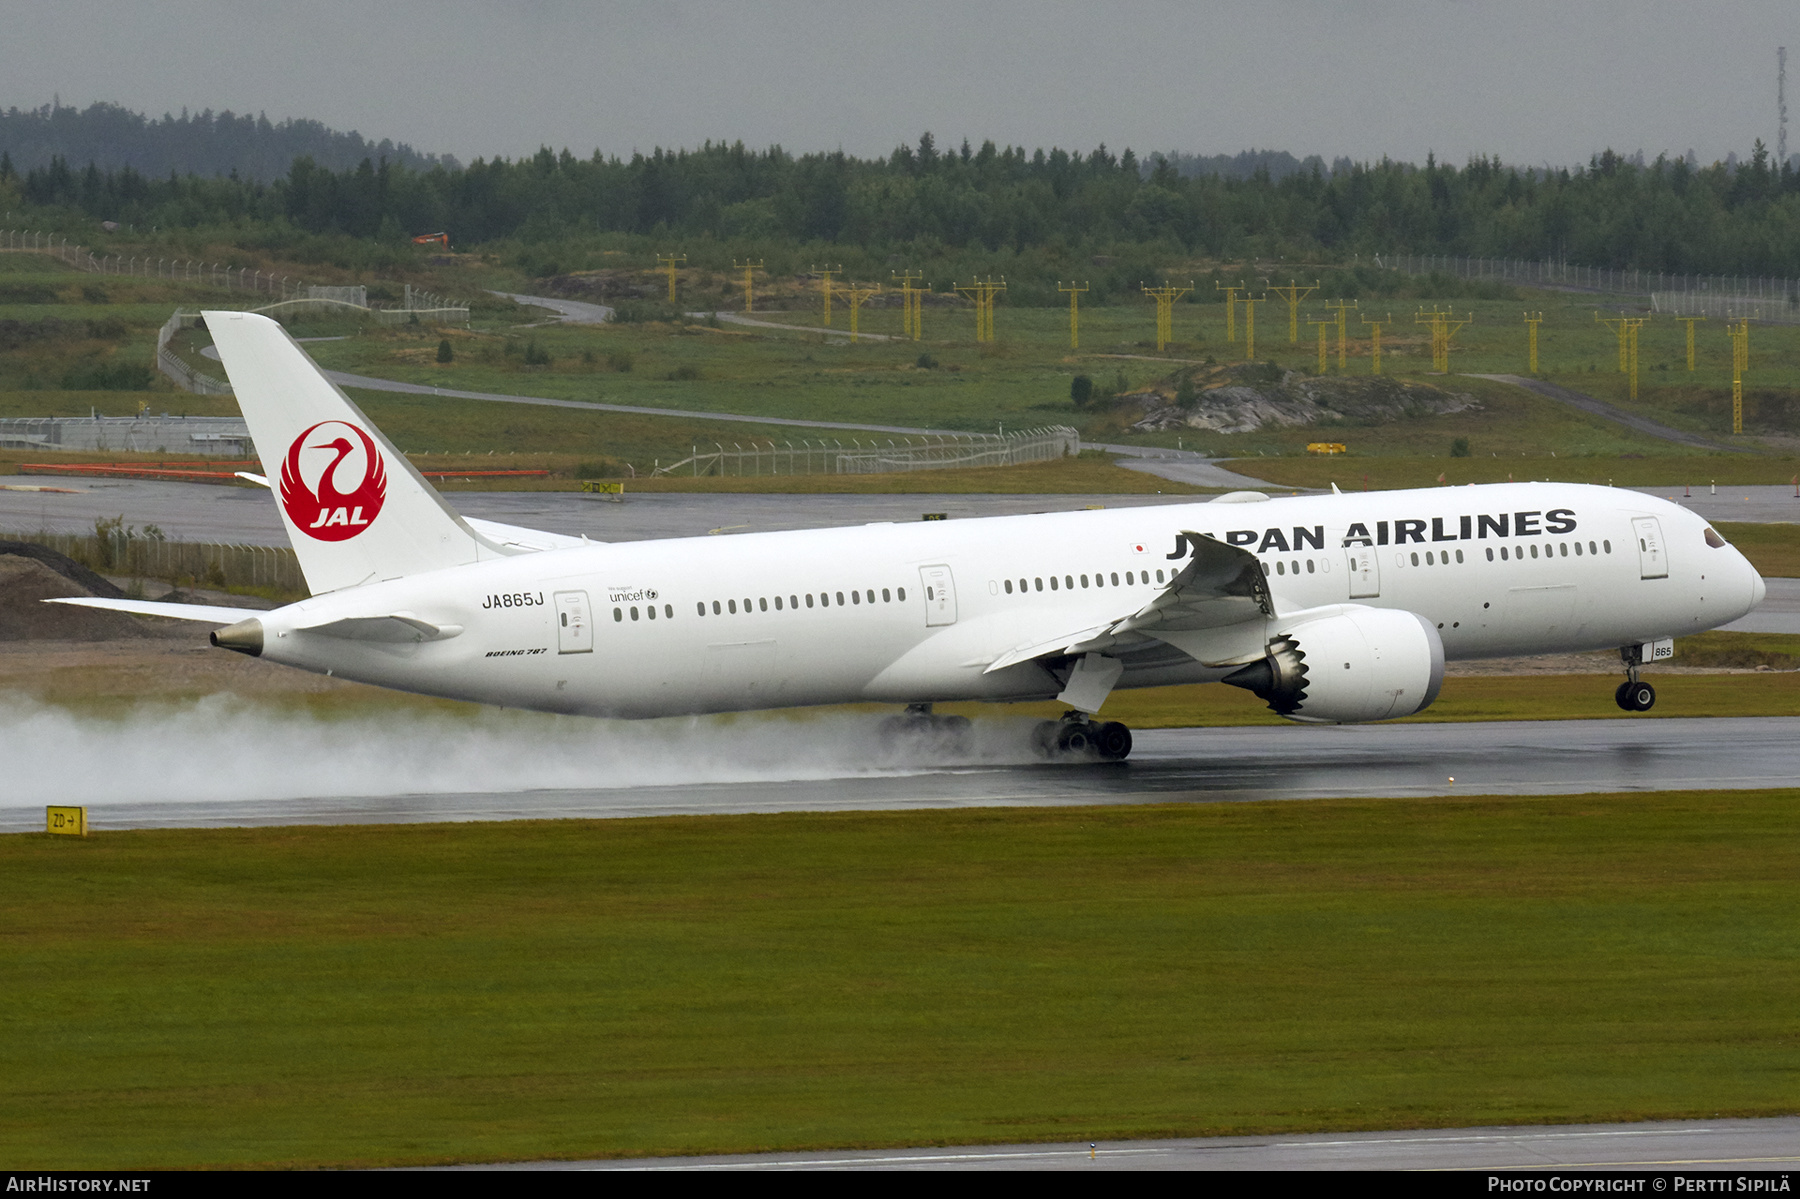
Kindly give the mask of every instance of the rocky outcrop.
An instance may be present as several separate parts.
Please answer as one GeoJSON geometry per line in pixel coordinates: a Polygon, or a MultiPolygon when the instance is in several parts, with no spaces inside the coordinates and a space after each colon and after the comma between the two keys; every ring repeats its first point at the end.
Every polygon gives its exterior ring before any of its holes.
{"type": "Polygon", "coordinates": [[[1478,409],[1481,404],[1467,393],[1453,393],[1431,385],[1379,377],[1310,376],[1280,369],[1269,363],[1250,363],[1224,367],[1199,367],[1176,373],[1146,388],[1116,396],[1114,406],[1133,412],[1132,431],[1145,432],[1191,428],[1231,434],[1251,432],[1268,427],[1319,425],[1365,426],[1478,409]]]}

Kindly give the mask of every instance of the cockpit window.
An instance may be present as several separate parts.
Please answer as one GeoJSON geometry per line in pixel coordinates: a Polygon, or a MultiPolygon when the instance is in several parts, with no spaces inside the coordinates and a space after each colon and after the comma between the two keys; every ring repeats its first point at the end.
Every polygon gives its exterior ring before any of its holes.
{"type": "Polygon", "coordinates": [[[1704,531],[1704,538],[1707,545],[1713,548],[1724,548],[1727,544],[1725,540],[1711,527],[1707,526],[1704,531]]]}

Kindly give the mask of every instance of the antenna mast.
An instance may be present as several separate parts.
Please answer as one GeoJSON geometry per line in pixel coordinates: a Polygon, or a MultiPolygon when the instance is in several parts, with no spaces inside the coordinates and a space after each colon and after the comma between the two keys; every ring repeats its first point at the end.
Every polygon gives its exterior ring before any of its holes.
{"type": "Polygon", "coordinates": [[[1777,145],[1778,171],[1785,167],[1788,161],[1787,140],[1787,108],[1785,98],[1786,47],[1778,47],[1778,128],[1777,145]]]}

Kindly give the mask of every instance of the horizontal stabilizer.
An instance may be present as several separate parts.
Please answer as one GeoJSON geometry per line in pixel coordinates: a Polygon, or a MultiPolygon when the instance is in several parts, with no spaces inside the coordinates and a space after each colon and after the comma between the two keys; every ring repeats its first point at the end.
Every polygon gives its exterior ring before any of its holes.
{"type": "Polygon", "coordinates": [[[449,639],[463,632],[462,626],[453,624],[435,625],[405,612],[378,616],[340,619],[319,625],[301,627],[299,631],[348,640],[402,644],[449,639]]]}
{"type": "Polygon", "coordinates": [[[578,547],[593,543],[584,538],[559,534],[465,516],[463,521],[486,539],[509,549],[536,551],[578,547]]]}
{"type": "Polygon", "coordinates": [[[124,612],[129,614],[155,616],[229,626],[257,613],[253,610],[227,607],[95,597],[51,598],[42,602],[64,604],[124,612]]]}

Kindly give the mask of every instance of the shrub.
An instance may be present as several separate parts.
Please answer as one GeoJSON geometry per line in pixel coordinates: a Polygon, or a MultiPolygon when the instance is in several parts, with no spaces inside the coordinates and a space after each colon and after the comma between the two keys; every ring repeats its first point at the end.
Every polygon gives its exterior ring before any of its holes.
{"type": "Polygon", "coordinates": [[[62,389],[70,391],[144,391],[150,388],[154,376],[147,367],[127,362],[91,361],[77,365],[65,373],[62,380],[62,389]]]}
{"type": "Polygon", "coordinates": [[[1093,395],[1093,383],[1091,377],[1084,375],[1077,375],[1071,380],[1070,395],[1071,401],[1076,408],[1083,408],[1089,403],[1093,395]]]}
{"type": "Polygon", "coordinates": [[[1468,437],[1457,437],[1451,443],[1450,456],[1454,458],[1466,458],[1471,457],[1471,447],[1468,437]]]}
{"type": "Polygon", "coordinates": [[[1179,407],[1185,410],[1191,410],[1197,406],[1198,396],[1195,386],[1191,377],[1183,377],[1177,389],[1176,396],[1176,402],[1179,407]]]}
{"type": "Polygon", "coordinates": [[[669,372],[667,378],[671,381],[694,381],[702,378],[702,374],[698,367],[690,365],[682,365],[669,372]]]}
{"type": "Polygon", "coordinates": [[[925,352],[920,354],[916,360],[916,366],[921,369],[935,369],[938,365],[938,360],[929,352],[925,352]]]}
{"type": "Polygon", "coordinates": [[[447,364],[454,361],[454,351],[449,339],[445,338],[440,340],[436,353],[436,361],[441,364],[447,364]]]}
{"type": "Polygon", "coordinates": [[[631,352],[622,350],[609,352],[606,359],[607,365],[610,370],[620,373],[628,373],[632,371],[634,364],[634,356],[631,352]]]}
{"type": "Polygon", "coordinates": [[[552,356],[545,350],[539,346],[535,339],[531,339],[527,344],[524,351],[524,363],[528,366],[550,366],[553,361],[552,356]]]}

